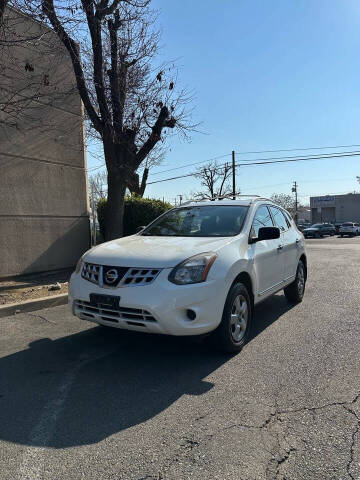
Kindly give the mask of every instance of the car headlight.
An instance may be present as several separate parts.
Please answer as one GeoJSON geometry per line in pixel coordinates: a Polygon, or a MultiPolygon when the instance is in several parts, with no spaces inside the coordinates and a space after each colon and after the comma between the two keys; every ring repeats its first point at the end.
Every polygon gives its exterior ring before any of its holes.
{"type": "Polygon", "coordinates": [[[205,253],[199,254],[189,258],[178,265],[172,270],[168,277],[169,281],[178,285],[184,285],[204,282],[206,279],[209,271],[211,267],[217,256],[214,252],[207,252],[205,253]]]}
{"type": "Polygon", "coordinates": [[[76,265],[75,272],[78,274],[80,272],[83,262],[83,257],[85,256],[81,256],[76,265]]]}

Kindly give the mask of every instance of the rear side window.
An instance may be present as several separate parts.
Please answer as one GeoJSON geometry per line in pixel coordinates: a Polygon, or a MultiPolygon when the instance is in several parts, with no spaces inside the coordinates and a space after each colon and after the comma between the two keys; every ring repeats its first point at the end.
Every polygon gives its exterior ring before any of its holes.
{"type": "Polygon", "coordinates": [[[271,216],[268,209],[265,205],[259,207],[255,214],[251,231],[251,237],[255,239],[258,235],[259,228],[264,227],[274,227],[271,216]]]}
{"type": "Polygon", "coordinates": [[[275,224],[280,230],[282,232],[286,231],[289,228],[287,218],[286,220],[285,216],[281,210],[275,207],[270,206],[271,213],[273,217],[275,224]]]}

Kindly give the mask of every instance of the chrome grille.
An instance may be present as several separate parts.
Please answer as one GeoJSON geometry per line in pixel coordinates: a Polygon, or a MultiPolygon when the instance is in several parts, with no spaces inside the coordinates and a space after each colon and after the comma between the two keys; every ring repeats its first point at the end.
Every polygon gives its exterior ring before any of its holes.
{"type": "Polygon", "coordinates": [[[99,306],[93,305],[89,302],[80,300],[75,300],[74,302],[76,311],[77,310],[86,317],[91,318],[95,318],[95,316],[100,316],[102,320],[114,322],[118,323],[120,319],[128,322],[125,323],[133,324],[141,322],[147,323],[150,322],[156,322],[155,317],[148,311],[144,309],[139,309],[127,307],[119,307],[118,310],[114,310],[106,308],[100,308],[99,306]]]}
{"type": "Polygon", "coordinates": [[[150,283],[155,280],[155,279],[161,271],[158,269],[148,269],[134,268],[130,268],[121,281],[119,286],[128,286],[145,285],[150,283]]]}
{"type": "Polygon", "coordinates": [[[102,267],[99,265],[92,264],[88,263],[84,263],[82,269],[81,276],[87,280],[98,285],[102,283],[102,267]]]}
{"type": "Polygon", "coordinates": [[[111,288],[120,287],[148,285],[148,284],[152,283],[159,274],[162,269],[146,268],[118,267],[98,265],[85,262],[83,265],[81,272],[81,277],[102,287],[111,288]],[[117,282],[109,282],[107,279],[107,272],[114,274],[114,270],[117,275],[117,282]]]}

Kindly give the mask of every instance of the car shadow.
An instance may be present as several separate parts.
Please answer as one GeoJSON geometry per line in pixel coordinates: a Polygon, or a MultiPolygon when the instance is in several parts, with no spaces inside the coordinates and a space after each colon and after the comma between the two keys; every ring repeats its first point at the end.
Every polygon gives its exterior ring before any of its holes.
{"type": "MultiPolygon", "coordinates": [[[[231,356],[217,352],[204,340],[151,335],[94,327],[85,331],[54,340],[44,338],[30,343],[28,348],[0,359],[0,439],[19,444],[60,448],[96,443],[113,434],[146,421],[165,410],[183,395],[201,395],[213,388],[214,384],[206,380],[209,375],[229,360],[231,356]],[[46,422],[53,422],[56,416],[56,425],[50,439],[34,430],[46,428],[46,422]]],[[[291,307],[282,296],[277,295],[260,305],[256,310],[256,318],[250,342],[291,307]]]]}

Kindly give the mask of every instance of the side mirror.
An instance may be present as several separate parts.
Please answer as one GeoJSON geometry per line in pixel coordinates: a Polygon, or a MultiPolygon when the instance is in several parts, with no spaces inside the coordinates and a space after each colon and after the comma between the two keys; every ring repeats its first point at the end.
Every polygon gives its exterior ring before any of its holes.
{"type": "Polygon", "coordinates": [[[140,232],[146,228],[146,226],[138,226],[136,230],[137,234],[138,233],[140,232]]]}
{"type": "Polygon", "coordinates": [[[253,243],[265,240],[277,239],[280,238],[280,229],[277,227],[260,227],[258,233],[258,237],[253,239],[251,243],[253,243]]]}

